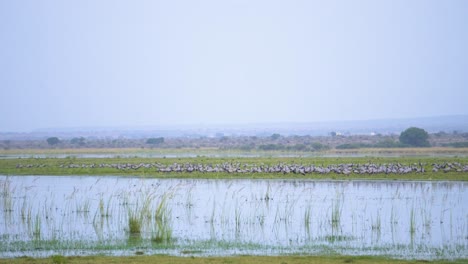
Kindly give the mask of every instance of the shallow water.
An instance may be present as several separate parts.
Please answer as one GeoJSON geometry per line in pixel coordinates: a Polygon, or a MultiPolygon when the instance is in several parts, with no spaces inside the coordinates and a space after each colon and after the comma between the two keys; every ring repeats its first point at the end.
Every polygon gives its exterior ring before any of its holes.
{"type": "Polygon", "coordinates": [[[342,254],[389,255],[393,257],[427,259],[468,257],[468,183],[462,182],[366,181],[258,180],[218,180],[150,179],[114,177],[50,176],[0,176],[0,256],[7,257],[27,255],[40,256],[57,254],[72,255],[104,254],[119,255],[131,255],[138,251],[148,254],[161,253],[179,255],[216,255],[249,254],[271,255],[295,253],[300,254],[342,254]],[[140,233],[131,234],[128,221],[133,215],[141,224],[140,233]]]}

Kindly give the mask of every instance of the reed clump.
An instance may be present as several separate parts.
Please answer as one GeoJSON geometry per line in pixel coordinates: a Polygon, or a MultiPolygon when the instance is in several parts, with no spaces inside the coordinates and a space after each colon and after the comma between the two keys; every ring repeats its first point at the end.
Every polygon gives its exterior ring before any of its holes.
{"type": "Polygon", "coordinates": [[[172,197],[172,193],[165,193],[162,197],[156,209],[154,220],[155,220],[155,230],[152,237],[152,241],[157,244],[168,243],[172,242],[173,239],[172,234],[172,229],[170,225],[170,210],[166,202],[172,197]]]}

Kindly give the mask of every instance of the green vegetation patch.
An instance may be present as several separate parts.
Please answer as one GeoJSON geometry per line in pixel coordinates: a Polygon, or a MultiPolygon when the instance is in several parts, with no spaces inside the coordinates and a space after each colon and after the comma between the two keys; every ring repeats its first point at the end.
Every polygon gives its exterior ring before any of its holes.
{"type": "Polygon", "coordinates": [[[67,158],[63,159],[57,158],[0,159],[0,174],[9,175],[112,175],[163,178],[189,178],[212,179],[230,179],[234,178],[251,179],[335,179],[339,180],[360,179],[401,180],[451,180],[468,181],[468,173],[458,171],[448,171],[440,170],[436,172],[432,171],[432,164],[456,163],[468,164],[468,157],[342,157],[334,158],[298,157],[290,158],[286,157],[232,158],[219,158],[197,157],[195,158],[67,158]],[[421,173],[393,174],[361,174],[351,173],[347,175],[331,173],[327,174],[310,173],[305,175],[290,173],[286,174],[261,172],[255,173],[241,173],[213,172],[209,173],[199,172],[175,172],[167,173],[158,171],[154,168],[139,167],[138,169],[119,169],[111,167],[100,167],[99,164],[115,164],[138,165],[143,163],[169,166],[173,164],[199,164],[203,165],[228,163],[233,164],[249,164],[254,166],[285,164],[314,165],[323,167],[340,164],[399,164],[424,166],[425,172],[421,173]]]}

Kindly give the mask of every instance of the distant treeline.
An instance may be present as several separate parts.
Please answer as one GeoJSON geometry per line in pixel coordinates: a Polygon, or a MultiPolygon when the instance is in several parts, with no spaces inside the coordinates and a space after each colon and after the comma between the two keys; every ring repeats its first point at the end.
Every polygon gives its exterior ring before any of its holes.
{"type": "MultiPolygon", "coordinates": [[[[258,146],[257,148],[258,150],[269,151],[319,151],[326,150],[330,149],[330,146],[326,145],[316,142],[309,144],[300,144],[288,145],[269,143],[271,144],[263,144],[258,146]]],[[[244,146],[240,148],[243,150],[254,150],[255,148],[256,147],[249,145],[251,146],[244,146]]]]}
{"type": "Polygon", "coordinates": [[[455,142],[451,143],[444,144],[442,145],[446,147],[463,148],[468,148],[468,142],[455,142]]]}
{"type": "Polygon", "coordinates": [[[343,144],[336,146],[336,149],[350,149],[371,148],[399,148],[412,147],[409,145],[405,144],[398,141],[385,140],[385,141],[378,142],[373,144],[363,143],[358,143],[360,142],[354,143],[349,143],[343,144]]]}
{"type": "Polygon", "coordinates": [[[468,148],[468,133],[447,133],[441,132],[430,134],[420,128],[410,128],[398,135],[356,135],[346,136],[331,132],[329,136],[286,136],[275,133],[267,137],[247,136],[226,136],[191,138],[166,138],[158,136],[138,139],[128,138],[107,138],[77,137],[69,139],[64,139],[54,136],[38,140],[0,140],[0,149],[6,150],[13,149],[41,149],[109,148],[127,148],[172,149],[189,148],[193,149],[210,148],[225,150],[260,151],[287,151],[308,152],[325,151],[331,149],[389,148],[422,147],[439,147],[468,148]]]}

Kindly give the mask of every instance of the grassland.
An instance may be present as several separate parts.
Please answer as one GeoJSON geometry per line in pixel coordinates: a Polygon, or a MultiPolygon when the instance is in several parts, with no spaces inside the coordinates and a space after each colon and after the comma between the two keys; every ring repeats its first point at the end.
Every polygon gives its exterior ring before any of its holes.
{"type": "Polygon", "coordinates": [[[253,179],[338,179],[342,180],[363,179],[392,180],[451,180],[468,181],[468,172],[432,172],[432,164],[456,162],[463,164],[468,164],[468,157],[337,157],[333,158],[319,157],[250,157],[232,158],[228,157],[222,158],[206,157],[184,158],[143,158],[139,157],[127,158],[71,158],[32,158],[10,159],[0,159],[0,174],[7,175],[105,175],[151,177],[156,178],[189,178],[212,179],[230,179],[234,178],[253,179]],[[140,168],[136,170],[130,169],[124,170],[97,166],[102,163],[107,164],[126,164],[157,163],[167,165],[176,163],[181,164],[187,163],[198,164],[245,163],[260,165],[275,165],[280,163],[291,164],[313,164],[317,166],[324,166],[340,164],[356,163],[363,164],[367,163],[384,164],[394,163],[407,164],[422,164],[427,172],[421,173],[395,174],[353,174],[348,175],[340,174],[321,174],[313,173],[304,175],[291,173],[287,174],[277,173],[229,173],[221,172],[217,173],[187,172],[178,173],[174,172],[169,173],[159,172],[152,168],[140,168]],[[77,164],[79,168],[68,168],[69,164],[77,164]],[[95,169],[80,165],[90,165],[95,164],[95,169]],[[21,169],[16,167],[22,165],[21,169]]]}
{"type": "Polygon", "coordinates": [[[0,263],[9,263],[16,264],[33,263],[56,264],[60,263],[67,264],[96,263],[96,264],[105,263],[130,263],[134,264],[157,263],[175,263],[182,264],[189,263],[200,264],[204,263],[217,264],[243,264],[247,263],[260,264],[293,264],[318,263],[325,264],[348,263],[371,264],[369,263],[392,264],[406,264],[429,263],[439,264],[452,263],[467,263],[467,260],[456,260],[452,261],[440,260],[435,261],[417,260],[401,260],[389,259],[381,257],[353,256],[249,256],[227,257],[177,257],[161,255],[143,256],[121,257],[100,256],[78,257],[69,257],[55,256],[47,258],[34,258],[26,257],[11,259],[0,259],[0,263]]]}

